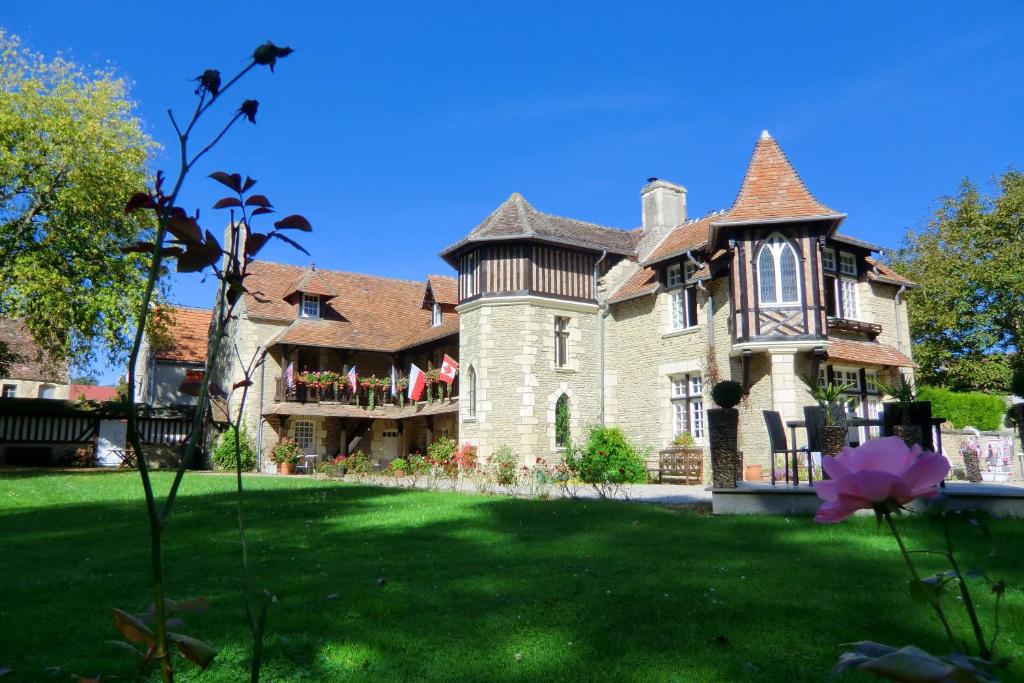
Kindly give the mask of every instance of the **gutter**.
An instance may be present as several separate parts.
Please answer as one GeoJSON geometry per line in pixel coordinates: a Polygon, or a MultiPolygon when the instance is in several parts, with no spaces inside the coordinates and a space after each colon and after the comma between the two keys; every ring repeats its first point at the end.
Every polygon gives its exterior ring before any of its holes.
{"type": "Polygon", "coordinates": [[[609,309],[607,301],[602,302],[600,298],[600,288],[598,282],[598,267],[605,259],[608,252],[604,249],[601,256],[595,263],[593,269],[594,297],[598,304],[599,336],[599,422],[601,426],[605,426],[605,318],[609,309]]]}
{"type": "Polygon", "coordinates": [[[264,417],[263,419],[264,397],[265,361],[265,355],[263,360],[260,365],[259,396],[257,420],[257,441],[258,447],[256,455],[257,465],[257,472],[262,472],[263,432],[264,417]]]}
{"type": "Polygon", "coordinates": [[[904,347],[903,343],[900,319],[900,308],[899,308],[903,295],[907,289],[907,285],[901,285],[894,298],[895,322],[895,326],[897,341],[897,349],[900,353],[904,353],[904,347]]]}
{"type": "MultiPolygon", "coordinates": [[[[706,313],[707,323],[707,329],[706,338],[708,347],[712,347],[714,343],[713,316],[713,298],[710,292],[706,287],[703,280],[695,280],[696,288],[704,293],[707,299],[706,313]]],[[[696,266],[698,270],[708,265],[699,261],[693,256],[691,250],[686,250],[687,259],[696,266]]]]}

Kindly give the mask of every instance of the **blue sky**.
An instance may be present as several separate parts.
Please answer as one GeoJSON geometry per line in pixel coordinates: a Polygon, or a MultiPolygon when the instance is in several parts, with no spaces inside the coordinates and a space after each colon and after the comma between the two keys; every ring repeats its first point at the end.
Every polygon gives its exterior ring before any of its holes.
{"type": "MultiPolygon", "coordinates": [[[[59,51],[87,65],[112,64],[134,84],[132,93],[149,134],[166,146],[155,167],[173,169],[174,143],[165,110],[185,111],[193,102],[191,78],[210,66],[231,73],[255,45],[269,38],[297,49],[272,75],[263,70],[228,97],[233,104],[248,96],[261,100],[257,126],[238,129],[193,177],[182,198],[185,205],[203,207],[206,226],[219,234],[227,218],[207,209],[220,193],[204,176],[214,169],[252,174],[280,210],[309,216],[316,232],[304,240],[318,266],[416,279],[449,269],[435,254],[470,230],[515,190],[541,210],[628,229],[640,223],[639,189],[649,175],[685,184],[691,217],[730,205],[760,130],[771,130],[816,196],[849,216],[844,230],[885,246],[895,246],[906,229],[920,224],[964,176],[983,182],[1024,159],[1024,6],[1021,2],[833,3],[468,3],[214,2],[136,3],[39,1],[6,5],[0,24],[46,55],[59,51]]],[[[213,285],[191,275],[174,280],[172,298],[176,303],[210,306],[213,285]]],[[[264,252],[267,258],[305,264],[306,256],[277,245],[264,252]]],[[[105,368],[100,379],[111,381],[119,371],[105,368]]]]}

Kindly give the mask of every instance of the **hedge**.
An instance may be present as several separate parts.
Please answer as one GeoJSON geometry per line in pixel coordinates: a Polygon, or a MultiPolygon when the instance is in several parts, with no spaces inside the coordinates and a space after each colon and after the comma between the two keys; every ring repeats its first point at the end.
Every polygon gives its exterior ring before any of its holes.
{"type": "Polygon", "coordinates": [[[955,392],[943,387],[918,386],[918,400],[932,402],[932,415],[946,419],[956,428],[960,429],[969,426],[985,431],[999,430],[1002,426],[1006,408],[1003,396],[978,392],[955,392]]]}

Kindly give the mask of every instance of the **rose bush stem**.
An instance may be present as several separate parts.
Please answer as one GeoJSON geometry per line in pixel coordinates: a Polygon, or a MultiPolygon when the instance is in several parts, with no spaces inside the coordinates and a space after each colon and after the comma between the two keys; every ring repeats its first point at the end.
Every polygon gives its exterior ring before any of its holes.
{"type": "Polygon", "coordinates": [[[965,608],[969,616],[976,641],[978,645],[980,657],[987,660],[991,659],[991,652],[986,643],[973,600],[969,589],[954,555],[949,529],[948,521],[945,515],[942,515],[942,520],[947,552],[947,557],[956,577],[965,608]]]}
{"type": "MultiPolygon", "coordinates": [[[[890,513],[885,511],[883,515],[898,545],[905,560],[907,566],[914,580],[920,582],[919,574],[913,564],[908,551],[890,513]]],[[[940,605],[937,600],[931,600],[930,603],[942,625],[951,644],[955,648],[956,642],[950,626],[940,605]]]]}

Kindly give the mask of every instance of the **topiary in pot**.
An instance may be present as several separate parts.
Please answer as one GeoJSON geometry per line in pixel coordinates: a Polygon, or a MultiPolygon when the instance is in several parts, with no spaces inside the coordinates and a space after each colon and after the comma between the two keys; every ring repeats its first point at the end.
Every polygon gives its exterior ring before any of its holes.
{"type": "Polygon", "coordinates": [[[727,380],[716,383],[712,389],[711,396],[718,408],[708,409],[708,422],[710,442],[710,454],[712,470],[712,483],[715,488],[733,488],[740,477],[737,445],[738,429],[738,411],[734,408],[742,401],[743,387],[737,382],[727,380]]]}

